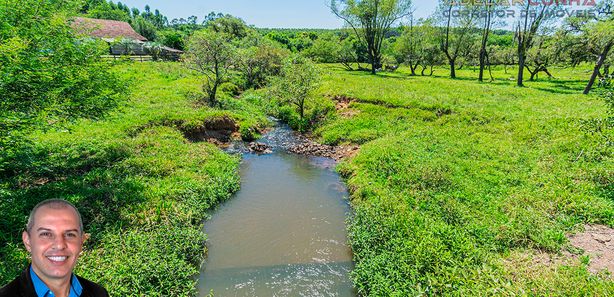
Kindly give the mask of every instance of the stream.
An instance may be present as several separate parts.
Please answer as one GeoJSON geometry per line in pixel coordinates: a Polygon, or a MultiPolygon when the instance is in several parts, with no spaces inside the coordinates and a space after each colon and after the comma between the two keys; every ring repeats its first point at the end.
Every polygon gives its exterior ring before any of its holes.
{"type": "Polygon", "coordinates": [[[335,162],[330,158],[310,157],[287,153],[285,149],[293,140],[294,134],[288,127],[279,126],[258,141],[271,146],[272,153],[262,155],[247,153],[243,144],[236,143],[228,151],[243,153],[240,171],[242,188],[230,199],[213,212],[211,219],[205,223],[204,229],[208,237],[208,256],[203,265],[199,282],[200,296],[207,296],[212,290],[215,297],[234,296],[356,296],[348,273],[353,269],[351,250],[347,244],[345,220],[350,211],[347,191],[339,176],[334,170],[335,162]]]}

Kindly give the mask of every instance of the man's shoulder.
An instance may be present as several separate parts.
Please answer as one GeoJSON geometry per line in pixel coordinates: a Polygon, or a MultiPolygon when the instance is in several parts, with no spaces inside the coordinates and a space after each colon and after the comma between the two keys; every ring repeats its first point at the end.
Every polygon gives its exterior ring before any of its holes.
{"type": "Polygon", "coordinates": [[[105,297],[110,296],[109,295],[106,289],[100,285],[79,276],[77,276],[78,279],[83,289],[83,293],[82,296],[103,297],[105,297]]]}

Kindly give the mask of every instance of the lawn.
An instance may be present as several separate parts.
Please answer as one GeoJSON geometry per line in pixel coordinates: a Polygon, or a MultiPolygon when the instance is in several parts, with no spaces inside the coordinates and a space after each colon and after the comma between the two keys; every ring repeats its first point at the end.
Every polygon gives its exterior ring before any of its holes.
{"type": "Polygon", "coordinates": [[[512,77],[501,69],[495,70],[496,81],[479,83],[472,68],[459,71],[459,79],[448,79],[444,68],[437,69],[434,77],[408,76],[406,72],[382,73],[375,76],[362,72],[346,71],[335,65],[327,65],[324,82],[319,91],[322,96],[350,101],[349,107],[319,126],[314,134],[328,144],[361,143],[360,154],[338,166],[352,192],[353,217],[349,220],[350,240],[356,264],[353,277],[359,293],[366,296],[469,295],[606,296],[614,293],[614,284],[605,273],[595,276],[586,271],[589,258],[580,256],[581,261],[552,261],[551,265],[539,262],[540,257],[560,258],[563,253],[581,254],[570,245],[566,235],[580,231],[584,224],[603,224],[614,227],[614,199],[613,195],[614,167],[612,144],[607,142],[607,132],[595,132],[585,121],[606,116],[605,102],[597,95],[581,96],[587,74],[584,68],[552,70],[557,79],[528,82],[524,88],[516,87],[512,77]]]}

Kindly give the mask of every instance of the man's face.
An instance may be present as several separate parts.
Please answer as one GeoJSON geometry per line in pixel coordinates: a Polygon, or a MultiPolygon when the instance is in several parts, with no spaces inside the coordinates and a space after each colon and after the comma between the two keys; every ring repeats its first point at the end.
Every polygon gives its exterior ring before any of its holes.
{"type": "Polygon", "coordinates": [[[34,225],[29,232],[23,232],[22,237],[24,243],[32,258],[32,267],[37,275],[46,283],[70,280],[72,272],[82,248],[83,243],[85,239],[81,231],[77,214],[74,209],[69,207],[58,209],[43,206],[36,211],[34,218],[34,225]]]}

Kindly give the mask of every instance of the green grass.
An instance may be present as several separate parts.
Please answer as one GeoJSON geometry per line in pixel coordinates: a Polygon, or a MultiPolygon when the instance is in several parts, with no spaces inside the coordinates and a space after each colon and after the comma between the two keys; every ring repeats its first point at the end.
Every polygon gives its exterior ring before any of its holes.
{"type": "MultiPolygon", "coordinates": [[[[534,259],[541,253],[557,254],[570,249],[566,234],[578,231],[585,222],[614,226],[613,163],[610,130],[599,132],[586,128],[585,121],[605,117],[605,105],[600,97],[579,95],[588,74],[585,69],[551,69],[557,79],[525,83],[528,87],[520,88],[500,69],[495,70],[496,82],[477,83],[473,69],[458,70],[459,79],[450,80],[445,69],[439,67],[433,77],[410,77],[404,69],[394,73],[371,74],[345,71],[336,65],[324,65],[324,76],[317,101],[308,108],[314,121],[329,117],[315,126],[314,134],[327,144],[360,143],[360,154],[338,166],[352,192],[354,212],[349,221],[350,240],[356,264],[352,277],[361,296],[457,295],[612,296],[614,285],[605,274],[591,275],[586,268],[587,259],[544,265],[534,259]],[[330,117],[331,97],[342,95],[354,99],[349,110],[330,117]]],[[[195,275],[205,254],[206,235],[201,231],[208,210],[229,197],[239,187],[238,158],[225,154],[209,143],[189,141],[186,137],[223,118],[237,121],[242,138],[253,139],[267,122],[262,108],[293,118],[290,108],[278,108],[258,92],[247,92],[238,100],[222,93],[222,109],[212,109],[198,103],[200,80],[174,63],[138,63],[117,65],[113,69],[132,84],[128,103],[103,121],[80,121],[63,130],[33,133],[30,145],[20,149],[8,168],[0,174],[0,285],[12,280],[28,262],[19,237],[29,210],[42,199],[60,197],[74,202],[83,213],[87,231],[92,234],[77,269],[79,274],[105,285],[114,296],[191,296],[195,294],[195,275]]]]}
{"type": "Polygon", "coordinates": [[[557,253],[567,248],[566,234],[576,231],[585,223],[598,223],[614,226],[614,202],[612,191],[614,161],[611,146],[600,133],[590,133],[582,129],[583,120],[605,117],[605,104],[599,96],[580,96],[586,74],[584,69],[557,69],[553,71],[558,79],[527,82],[525,88],[518,88],[501,69],[496,71],[496,82],[478,83],[471,69],[459,71],[459,79],[450,80],[445,69],[438,69],[434,77],[410,77],[405,72],[383,73],[376,76],[361,72],[347,72],[334,65],[326,65],[328,74],[319,92],[326,97],[341,95],[353,98],[350,116],[339,115],[320,126],[315,132],[324,142],[332,144],[351,143],[362,144],[359,155],[339,166],[351,190],[355,213],[350,222],[350,239],[356,262],[353,278],[360,294],[367,296],[458,295],[513,295],[604,296],[614,294],[614,283],[598,276],[591,276],[581,263],[568,264],[534,273],[525,272],[535,263],[518,256],[536,250],[557,253]]]}
{"type": "Polygon", "coordinates": [[[202,129],[217,119],[231,119],[236,121],[244,138],[253,138],[267,123],[265,116],[249,103],[221,94],[224,109],[211,109],[193,100],[199,96],[199,79],[185,71],[179,63],[136,63],[115,65],[114,70],[130,82],[132,91],[128,103],[103,121],[80,121],[63,130],[32,134],[30,146],[22,148],[2,177],[0,185],[0,219],[2,244],[0,248],[0,284],[5,284],[15,277],[27,264],[27,256],[20,242],[22,226],[30,209],[41,200],[60,197],[74,202],[83,214],[86,231],[92,234],[77,268],[77,273],[102,284],[115,296],[194,296],[196,291],[195,280],[205,253],[206,235],[201,231],[209,210],[239,189],[238,158],[224,153],[211,143],[187,141],[186,135],[195,130],[202,129]]]}

